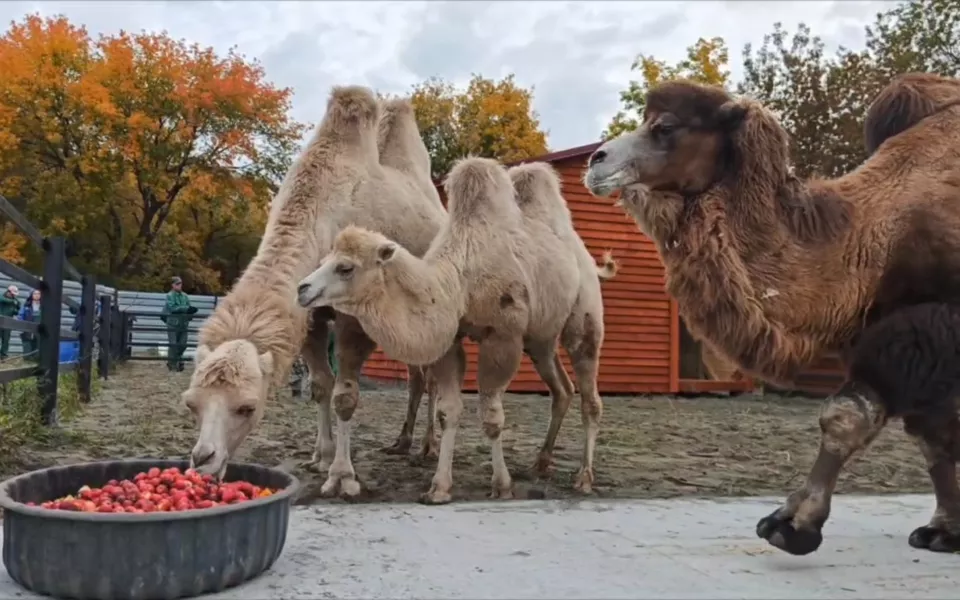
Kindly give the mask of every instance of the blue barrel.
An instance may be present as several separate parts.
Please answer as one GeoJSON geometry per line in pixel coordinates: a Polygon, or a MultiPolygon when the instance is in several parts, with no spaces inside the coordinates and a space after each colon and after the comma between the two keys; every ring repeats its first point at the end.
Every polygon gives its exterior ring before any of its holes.
{"type": "Polygon", "coordinates": [[[67,363],[78,362],[79,358],[79,341],[61,341],[59,349],[59,363],[67,363]]]}

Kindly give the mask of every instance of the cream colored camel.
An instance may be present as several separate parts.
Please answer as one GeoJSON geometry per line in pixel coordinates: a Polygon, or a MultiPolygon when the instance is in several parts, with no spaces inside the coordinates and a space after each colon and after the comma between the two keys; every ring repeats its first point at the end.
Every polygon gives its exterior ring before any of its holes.
{"type": "Polygon", "coordinates": [[[183,400],[198,420],[200,432],[191,458],[202,472],[222,474],[231,455],[261,419],[271,385],[282,385],[297,352],[301,350],[311,372],[313,396],[319,404],[319,430],[314,460],[321,468],[329,464],[329,476],[322,489],[326,494],[340,486],[348,496],[359,492],[349,453],[349,424],[358,400],[358,373],[375,345],[352,317],[319,313],[310,324],[307,312],[295,302],[297,281],[313,270],[330,248],[338,231],[352,223],[377,227],[419,256],[423,254],[447,217],[429,178],[429,161],[407,101],[397,100],[379,104],[370,90],[358,86],[334,87],[324,117],[303,153],[293,163],[271,205],[267,226],[257,253],[236,284],[201,328],[194,372],[183,400]],[[327,321],[333,315],[339,372],[335,380],[326,359],[327,321]],[[331,398],[338,417],[338,437],[334,446],[330,421],[331,398]]]}
{"type": "MultiPolygon", "coordinates": [[[[470,157],[457,163],[445,182],[450,217],[422,260],[382,233],[351,226],[338,233],[332,253],[299,286],[298,296],[301,306],[328,306],[357,318],[388,355],[412,364],[431,365],[437,380],[442,436],[437,470],[430,490],[420,498],[429,504],[451,501],[453,448],[462,407],[460,392],[463,377],[462,336],[479,342],[478,382],[484,432],[492,444],[492,497],[512,497],[512,481],[503,457],[501,433],[504,422],[502,395],[516,371],[525,347],[540,365],[554,365],[557,340],[561,340],[571,356],[581,387],[586,438],[583,461],[575,485],[588,491],[593,481],[592,456],[602,405],[595,384],[596,367],[603,338],[603,324],[596,265],[574,252],[549,219],[535,218],[521,210],[510,174],[494,160],[470,157]],[[580,294],[588,278],[597,284],[597,294],[580,294]]],[[[535,169],[516,171],[537,178],[535,169]]],[[[557,186],[555,175],[544,187],[557,186]]]]}
{"type": "MultiPolygon", "coordinates": [[[[572,216],[562,195],[556,172],[547,163],[537,162],[513,167],[508,170],[516,193],[516,200],[526,218],[543,222],[559,237],[566,242],[580,261],[584,270],[576,310],[596,311],[602,323],[603,308],[600,293],[600,282],[612,279],[619,269],[610,251],[604,253],[599,267],[595,266],[588,250],[572,225],[572,216]],[[596,277],[588,276],[591,269],[595,269],[596,277]]],[[[557,436],[575,390],[556,351],[551,351],[552,360],[539,348],[524,349],[550,393],[552,402],[551,419],[547,434],[533,468],[540,475],[546,474],[553,465],[553,452],[557,436]]],[[[385,451],[392,454],[406,453],[410,448],[420,400],[411,394],[405,420],[396,443],[385,451]]],[[[584,317],[571,318],[573,324],[584,317]]],[[[580,487],[585,491],[591,491],[588,485],[580,487]]],[[[428,423],[432,426],[433,418],[428,416],[428,423]]],[[[592,456],[592,446],[587,455],[592,456]]],[[[577,339],[575,331],[572,339],[577,339]]]]}

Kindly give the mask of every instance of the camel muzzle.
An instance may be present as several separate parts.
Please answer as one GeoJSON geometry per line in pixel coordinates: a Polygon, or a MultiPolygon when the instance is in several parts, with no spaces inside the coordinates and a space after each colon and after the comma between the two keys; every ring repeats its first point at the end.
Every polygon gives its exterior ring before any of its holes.
{"type": "Polygon", "coordinates": [[[322,287],[316,292],[313,291],[311,284],[307,283],[299,285],[297,289],[298,298],[298,304],[302,307],[307,308],[314,301],[318,299],[322,296],[323,291],[322,287]]]}

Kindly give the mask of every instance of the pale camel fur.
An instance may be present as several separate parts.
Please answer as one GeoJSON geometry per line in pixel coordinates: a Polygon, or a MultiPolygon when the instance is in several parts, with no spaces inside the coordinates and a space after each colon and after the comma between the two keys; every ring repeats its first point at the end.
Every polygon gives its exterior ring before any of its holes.
{"type": "MultiPolygon", "coordinates": [[[[511,478],[504,461],[501,436],[504,420],[502,396],[518,367],[524,348],[543,358],[540,364],[553,365],[557,340],[563,341],[577,369],[585,408],[584,418],[587,434],[584,457],[575,485],[588,491],[593,481],[592,452],[602,407],[595,385],[595,366],[603,336],[602,309],[599,297],[598,269],[588,255],[573,252],[569,236],[564,240],[553,230],[562,226],[523,214],[509,173],[494,160],[470,157],[457,162],[445,182],[450,216],[422,260],[381,233],[357,227],[345,228],[335,239],[333,252],[300,284],[299,301],[303,306],[328,306],[358,318],[365,330],[391,356],[409,363],[429,365],[449,360],[460,380],[441,380],[441,370],[436,368],[442,433],[438,466],[431,488],[421,499],[429,504],[451,501],[453,447],[463,403],[459,393],[463,369],[461,339],[466,336],[479,342],[478,384],[484,431],[491,443],[493,468],[492,497],[512,497],[511,478]]],[[[534,174],[543,166],[516,172],[534,174]]]]}
{"type": "Polygon", "coordinates": [[[202,472],[222,474],[230,457],[262,417],[270,385],[281,386],[300,347],[310,370],[314,397],[319,405],[319,429],[314,461],[320,469],[329,464],[329,474],[321,492],[330,494],[339,487],[344,494],[356,495],[360,490],[350,459],[350,420],[358,402],[358,371],[375,346],[354,320],[344,315],[319,314],[310,324],[307,311],[296,303],[296,283],[312,270],[329,250],[338,231],[353,223],[376,227],[417,255],[423,255],[446,216],[435,189],[431,195],[422,180],[430,181],[428,159],[407,101],[378,102],[370,90],[359,86],[333,87],[324,117],[307,146],[290,168],[271,206],[268,221],[258,252],[235,285],[200,330],[194,373],[183,399],[198,420],[200,434],[191,459],[202,472]],[[326,359],[327,320],[333,317],[339,372],[335,381],[326,359]],[[331,438],[331,399],[338,417],[336,446],[331,438]]]}
{"type": "MultiPolygon", "coordinates": [[[[526,218],[544,223],[559,237],[569,245],[571,251],[581,262],[582,271],[580,296],[561,336],[562,344],[581,339],[581,333],[576,330],[586,319],[584,312],[594,312],[602,323],[603,309],[599,283],[616,277],[619,267],[610,250],[603,252],[600,266],[595,266],[588,250],[572,226],[572,216],[561,193],[559,177],[548,163],[537,162],[511,167],[508,171],[516,192],[516,200],[526,218]],[[589,275],[595,269],[596,277],[589,275]]],[[[523,348],[552,395],[551,419],[545,439],[534,465],[534,470],[541,475],[547,474],[553,466],[553,451],[559,431],[575,390],[555,348],[545,348],[541,345],[523,348]]],[[[395,446],[403,449],[395,453],[407,452],[417,416],[419,397],[415,403],[411,397],[401,434],[395,446]]],[[[589,430],[591,423],[587,418],[594,403],[589,390],[595,390],[597,366],[592,365],[593,374],[577,373],[591,382],[581,407],[584,415],[584,427],[589,430]]],[[[593,443],[584,455],[592,465],[593,443]]],[[[590,484],[577,482],[581,490],[590,492],[590,484]]],[[[595,434],[586,436],[588,443],[595,438],[595,434]]]]}

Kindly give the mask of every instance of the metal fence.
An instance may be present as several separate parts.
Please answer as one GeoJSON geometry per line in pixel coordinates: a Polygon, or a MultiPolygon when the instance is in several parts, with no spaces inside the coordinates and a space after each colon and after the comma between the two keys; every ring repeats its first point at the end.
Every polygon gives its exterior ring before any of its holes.
{"type": "MultiPolygon", "coordinates": [[[[121,313],[125,313],[129,317],[136,317],[132,327],[126,332],[133,358],[153,355],[166,356],[167,348],[167,338],[165,324],[158,318],[165,302],[166,293],[119,290],[106,286],[97,285],[97,296],[104,295],[113,296],[115,304],[121,313]]],[[[213,310],[219,300],[215,295],[189,295],[191,304],[199,309],[191,324],[188,339],[188,349],[185,358],[192,358],[196,343],[196,331],[199,326],[213,310]]],[[[27,298],[30,292],[22,283],[0,273],[0,292],[12,284],[18,286],[21,302],[27,298]]],[[[66,279],[63,284],[63,295],[69,297],[79,304],[81,293],[81,284],[66,279]]],[[[20,338],[14,334],[9,342],[11,355],[23,353],[20,338]]],[[[68,325],[73,323],[74,316],[65,305],[62,309],[62,322],[68,325]]]]}

